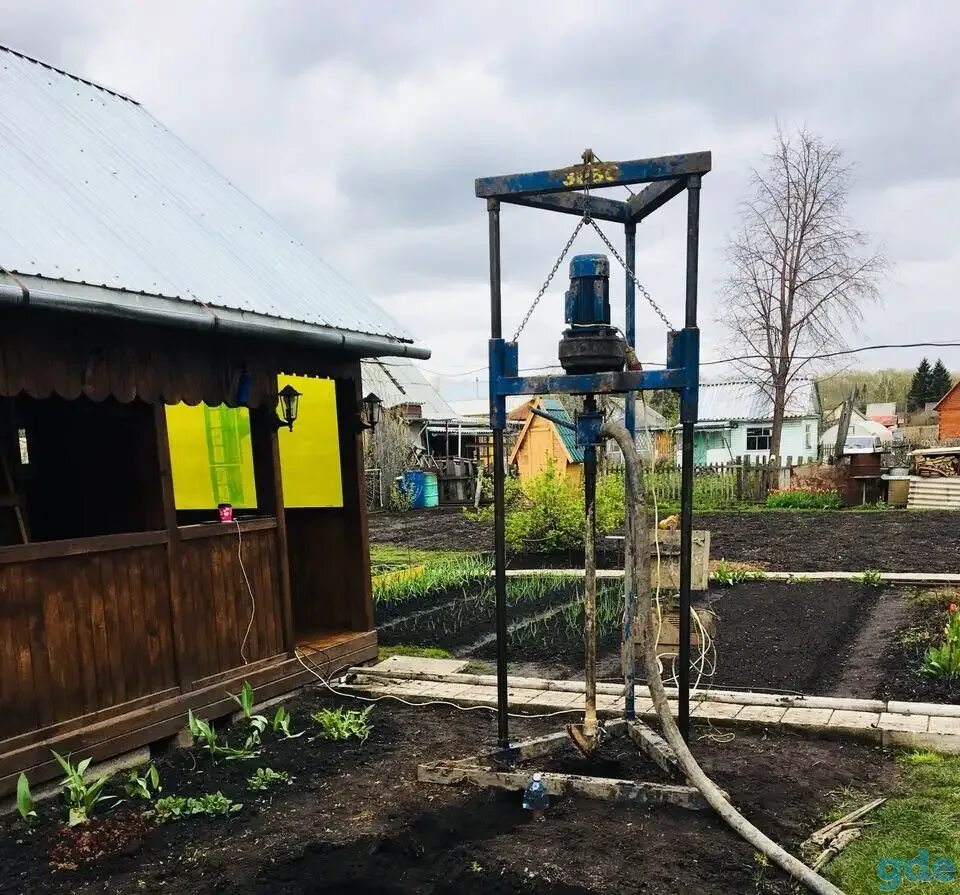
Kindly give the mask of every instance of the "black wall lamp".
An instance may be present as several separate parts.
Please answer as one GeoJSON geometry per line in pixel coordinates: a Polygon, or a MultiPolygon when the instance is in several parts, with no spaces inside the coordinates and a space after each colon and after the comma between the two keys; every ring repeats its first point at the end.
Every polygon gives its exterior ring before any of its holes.
{"type": "Polygon", "coordinates": [[[371,392],[360,401],[360,424],[362,429],[374,430],[380,421],[382,410],[382,401],[378,396],[371,392]]]}
{"type": "Polygon", "coordinates": [[[278,429],[286,426],[291,432],[297,418],[300,393],[292,386],[287,384],[278,393],[277,417],[275,424],[278,429]]]}

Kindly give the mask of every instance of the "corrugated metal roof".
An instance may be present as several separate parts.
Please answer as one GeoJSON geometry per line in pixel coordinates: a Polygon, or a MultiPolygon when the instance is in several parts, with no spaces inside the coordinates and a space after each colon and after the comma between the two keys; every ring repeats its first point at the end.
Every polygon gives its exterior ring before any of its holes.
{"type": "Polygon", "coordinates": [[[455,412],[427,380],[420,369],[408,359],[397,358],[381,361],[374,360],[361,362],[362,386],[365,394],[372,391],[381,399],[385,407],[394,407],[403,404],[417,404],[422,406],[423,418],[433,420],[447,420],[456,418],[455,412]]]}
{"type": "MultiPolygon", "coordinates": [[[[482,417],[489,420],[490,410],[489,398],[479,398],[477,399],[462,399],[449,402],[456,415],[463,418],[482,417]]],[[[505,398],[506,409],[508,413],[522,406],[530,400],[529,396],[511,395],[505,398]]]]}
{"type": "MultiPolygon", "coordinates": [[[[773,402],[764,390],[755,383],[748,380],[729,380],[701,383],[699,390],[699,421],[756,420],[773,419],[773,402]]],[[[792,391],[788,398],[785,416],[791,418],[817,415],[819,411],[814,379],[804,378],[795,380],[791,387],[792,391]]]]}
{"type": "MultiPolygon", "coordinates": [[[[576,442],[576,433],[563,426],[554,426],[554,430],[560,438],[570,458],[572,463],[582,463],[584,459],[584,450],[576,442]]],[[[558,419],[572,424],[574,421],[559,399],[553,398],[541,398],[540,405],[543,410],[558,419]]]]}
{"type": "MultiPolygon", "coordinates": [[[[292,321],[411,342],[413,337],[377,305],[303,245],[134,101],[0,46],[0,266],[21,274],[161,296],[292,321]]],[[[122,305],[123,292],[111,291],[111,300],[122,305]]]]}

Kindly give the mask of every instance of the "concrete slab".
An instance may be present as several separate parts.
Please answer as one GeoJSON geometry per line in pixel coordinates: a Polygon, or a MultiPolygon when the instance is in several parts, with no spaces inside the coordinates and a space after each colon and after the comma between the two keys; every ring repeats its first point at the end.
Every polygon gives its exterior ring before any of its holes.
{"type": "Polygon", "coordinates": [[[881,730],[924,732],[928,730],[929,717],[925,715],[916,715],[882,712],[878,726],[881,730]]]}
{"type": "Polygon", "coordinates": [[[751,723],[761,723],[774,725],[779,724],[788,709],[782,708],[749,705],[742,706],[735,717],[737,721],[741,721],[751,723]]]}
{"type": "Polygon", "coordinates": [[[731,719],[736,717],[743,707],[735,704],[708,701],[704,701],[693,706],[691,710],[691,717],[712,720],[716,720],[731,719]]]}
{"type": "Polygon", "coordinates": [[[544,691],[536,697],[535,704],[539,707],[544,707],[560,709],[563,708],[575,708],[583,706],[583,699],[582,695],[557,691],[544,691]]]}
{"type": "Polygon", "coordinates": [[[623,712],[625,703],[623,696],[617,696],[597,694],[597,707],[598,711],[605,711],[618,710],[623,712]]]}
{"type": "Polygon", "coordinates": [[[879,728],[880,713],[842,710],[835,710],[829,720],[828,727],[833,728],[843,728],[851,730],[874,728],[879,728]]]}
{"type": "Polygon", "coordinates": [[[930,750],[943,754],[960,755],[960,737],[946,734],[912,731],[884,730],[883,735],[883,747],[889,749],[905,749],[930,750]]]}
{"type": "Polygon", "coordinates": [[[930,717],[928,729],[929,733],[934,734],[939,734],[952,735],[960,737],[960,718],[934,717],[930,717]]]}
{"type": "Polygon", "coordinates": [[[389,671],[396,670],[417,673],[442,674],[452,674],[461,672],[468,664],[467,660],[426,658],[420,657],[395,655],[391,656],[374,666],[376,669],[389,671]]]}
{"type": "Polygon", "coordinates": [[[782,726],[813,729],[827,728],[833,709],[821,708],[790,708],[785,712],[781,722],[782,726]]]}

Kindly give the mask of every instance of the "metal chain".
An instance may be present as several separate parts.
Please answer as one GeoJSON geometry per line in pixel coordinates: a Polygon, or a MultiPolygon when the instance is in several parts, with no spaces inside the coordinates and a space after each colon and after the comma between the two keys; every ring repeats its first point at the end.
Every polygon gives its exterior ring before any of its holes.
{"type": "Polygon", "coordinates": [[[516,342],[527,324],[538,304],[549,287],[551,282],[580,231],[588,220],[586,216],[581,218],[560,254],[534,300],[525,314],[511,340],[516,342]]]}
{"type": "Polygon", "coordinates": [[[668,328],[673,331],[672,324],[656,303],[646,288],[637,278],[633,271],[628,270],[624,260],[591,216],[589,204],[590,196],[590,188],[593,178],[593,162],[598,157],[588,148],[583,154],[583,160],[587,169],[584,181],[584,213],[560,254],[538,293],[522,319],[512,339],[515,343],[519,338],[536,308],[549,287],[551,282],[580,231],[588,223],[598,234],[609,250],[624,270],[631,278],[645,299],[668,328]]]}
{"type": "Polygon", "coordinates": [[[652,308],[664,323],[670,330],[674,329],[670,321],[654,300],[646,288],[638,279],[633,271],[628,269],[624,260],[610,241],[593,219],[591,218],[588,222],[598,234],[608,249],[634,283],[645,299],[652,308]]]}

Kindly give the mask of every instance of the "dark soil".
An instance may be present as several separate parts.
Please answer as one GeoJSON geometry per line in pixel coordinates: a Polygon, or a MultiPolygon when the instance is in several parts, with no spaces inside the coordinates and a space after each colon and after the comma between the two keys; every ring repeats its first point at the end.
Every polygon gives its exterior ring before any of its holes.
{"type": "Polygon", "coordinates": [[[940,642],[947,619],[947,606],[960,600],[957,591],[947,589],[939,594],[939,600],[934,593],[922,601],[914,600],[907,603],[906,620],[896,629],[889,632],[885,643],[878,644],[878,649],[882,648],[878,664],[882,674],[882,679],[876,690],[875,697],[908,701],[960,703],[960,678],[932,677],[921,672],[923,658],[928,646],[940,642]]]}
{"type": "Polygon", "coordinates": [[[786,582],[762,580],[743,582],[731,588],[710,591],[706,605],[717,615],[716,645],[717,663],[714,686],[769,688],[792,690],[807,694],[827,694],[840,676],[847,649],[870,614],[882,590],[851,582],[786,582]]]}
{"type": "Polygon", "coordinates": [[[695,527],[711,530],[711,557],[746,562],[754,562],[772,570],[795,571],[862,571],[868,569],[887,571],[957,572],[960,568],[960,515],[950,511],[922,511],[889,510],[885,511],[782,512],[770,511],[708,513],[695,517],[695,527]]]}
{"type": "MultiPolygon", "coordinates": [[[[695,527],[711,530],[711,557],[741,562],[752,562],[772,570],[795,571],[864,570],[954,572],[960,570],[960,515],[950,511],[833,511],[821,512],[757,510],[753,511],[701,513],[695,517],[695,527]]],[[[458,507],[443,507],[400,514],[379,514],[370,517],[370,540],[429,549],[492,550],[492,526],[469,522],[458,507]]]]}
{"type": "MultiPolygon", "coordinates": [[[[468,755],[494,743],[496,726],[492,715],[441,708],[417,709],[382,702],[374,712],[375,731],[364,747],[299,740],[271,744],[262,760],[211,766],[206,756],[184,752],[159,762],[166,793],[220,790],[246,802],[243,811],[228,819],[194,819],[150,830],[138,853],[117,855],[70,871],[52,872],[47,861],[54,831],[49,819],[28,835],[13,818],[0,822],[0,891],[12,893],[223,893],[227,895],[348,893],[352,895],[471,895],[521,892],[530,895],[720,893],[789,892],[787,881],[771,870],[762,888],[756,885],[753,849],[734,836],[714,814],[566,798],[554,800],[543,823],[532,823],[520,807],[520,795],[416,783],[417,762],[468,755]],[[295,783],[254,799],[244,788],[244,779],[260,763],[296,773],[295,783]]],[[[786,736],[769,737],[741,734],[725,745],[694,739],[696,752],[711,775],[751,819],[774,838],[793,848],[818,825],[835,792],[850,785],[869,792],[885,792],[893,766],[871,747],[786,736]]],[[[310,692],[290,704],[299,723],[323,699],[310,692]]],[[[544,721],[515,724],[513,735],[528,735],[553,729],[544,721]]],[[[62,809],[47,801],[40,808],[46,818],[62,809]]],[[[615,766],[630,773],[631,764],[614,755],[615,766]]]]}
{"type": "MultiPolygon", "coordinates": [[[[841,676],[848,649],[884,591],[849,582],[782,582],[768,581],[746,581],[731,588],[713,589],[698,604],[717,614],[715,645],[718,660],[711,686],[784,690],[826,695],[841,676]]],[[[531,673],[560,678],[583,675],[583,634],[558,617],[545,621],[532,638],[517,630],[510,635],[508,650],[511,662],[518,663],[517,673],[531,673]]],[[[600,632],[598,639],[599,677],[615,679],[619,674],[620,628],[614,627],[600,632]]],[[[493,642],[475,653],[476,658],[494,660],[497,648],[493,642]]]]}

